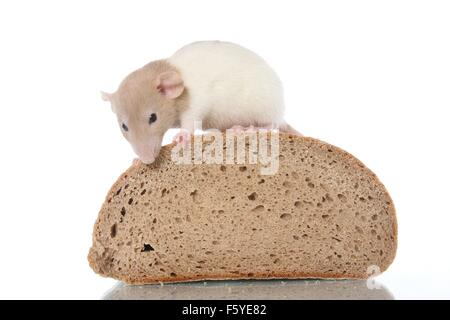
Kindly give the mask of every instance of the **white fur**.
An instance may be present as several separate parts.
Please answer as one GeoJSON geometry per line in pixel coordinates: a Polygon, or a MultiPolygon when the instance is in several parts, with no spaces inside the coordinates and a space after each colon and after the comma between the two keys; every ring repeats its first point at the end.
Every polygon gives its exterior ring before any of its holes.
{"type": "Polygon", "coordinates": [[[217,41],[206,41],[189,44],[177,51],[168,61],[178,69],[189,93],[190,101],[188,109],[180,115],[181,128],[193,131],[193,121],[203,121],[203,129],[209,128],[226,129],[236,125],[249,126],[249,125],[262,126],[273,125],[277,127],[286,125],[283,119],[284,106],[282,85],[277,75],[262,58],[250,51],[238,45],[230,43],[217,41]]]}

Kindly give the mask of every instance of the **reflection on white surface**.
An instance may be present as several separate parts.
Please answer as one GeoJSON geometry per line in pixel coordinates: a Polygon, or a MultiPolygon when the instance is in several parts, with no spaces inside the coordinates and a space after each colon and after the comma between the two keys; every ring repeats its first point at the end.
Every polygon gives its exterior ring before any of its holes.
{"type": "Polygon", "coordinates": [[[378,300],[392,300],[394,298],[387,288],[378,283],[373,289],[369,289],[365,280],[340,280],[336,281],[314,280],[247,280],[243,281],[211,281],[201,282],[147,285],[139,286],[126,285],[122,283],[118,284],[105,294],[104,300],[180,300],[184,299],[189,300],[194,299],[203,300],[208,299],[215,300],[234,299],[238,300],[279,299],[316,299],[320,300],[341,299],[348,299],[355,300],[359,299],[378,300]]]}

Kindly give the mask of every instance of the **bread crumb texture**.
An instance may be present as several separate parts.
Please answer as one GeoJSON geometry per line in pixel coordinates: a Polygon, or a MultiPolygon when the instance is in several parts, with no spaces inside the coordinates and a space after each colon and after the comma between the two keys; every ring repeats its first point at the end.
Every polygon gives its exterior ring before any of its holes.
{"type": "Polygon", "coordinates": [[[275,175],[260,175],[260,164],[175,164],[171,159],[172,145],[164,146],[156,162],[150,165],[139,164],[128,169],[111,188],[101,209],[93,230],[93,242],[88,258],[91,268],[99,274],[133,284],[221,279],[316,278],[366,278],[371,275],[368,270],[385,271],[395,257],[397,242],[397,226],[394,205],[384,186],[373,173],[352,155],[336,147],[312,138],[301,137],[280,133],[279,168],[275,175]]]}

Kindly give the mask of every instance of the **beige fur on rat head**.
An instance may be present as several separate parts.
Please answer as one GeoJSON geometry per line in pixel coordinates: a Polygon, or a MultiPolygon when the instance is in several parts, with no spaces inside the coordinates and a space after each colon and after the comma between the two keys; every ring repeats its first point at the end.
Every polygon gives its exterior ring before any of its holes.
{"type": "Polygon", "coordinates": [[[160,151],[162,140],[165,132],[170,128],[175,126],[179,118],[179,113],[187,106],[187,94],[180,73],[164,59],[150,63],[128,75],[122,82],[116,92],[111,94],[102,92],[103,99],[111,102],[113,112],[117,115],[117,119],[123,135],[127,139],[142,162],[147,163],[152,163],[160,151]]]}

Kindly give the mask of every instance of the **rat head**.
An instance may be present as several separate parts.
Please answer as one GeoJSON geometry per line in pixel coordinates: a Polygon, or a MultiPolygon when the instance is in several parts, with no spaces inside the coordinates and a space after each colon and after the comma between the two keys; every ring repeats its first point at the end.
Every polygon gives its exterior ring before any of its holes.
{"type": "Polygon", "coordinates": [[[182,94],[184,90],[183,82],[178,71],[164,61],[155,61],[132,73],[123,80],[116,92],[111,94],[102,92],[102,98],[107,101],[111,102],[112,110],[117,116],[118,123],[123,136],[128,140],[141,161],[147,164],[152,163],[159,153],[164,133],[177,122],[182,94]]]}

